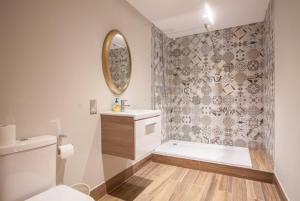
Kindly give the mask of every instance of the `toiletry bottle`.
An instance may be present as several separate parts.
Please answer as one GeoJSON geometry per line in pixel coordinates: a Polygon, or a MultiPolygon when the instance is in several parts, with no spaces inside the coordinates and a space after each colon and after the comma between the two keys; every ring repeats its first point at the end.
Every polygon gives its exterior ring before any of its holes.
{"type": "Polygon", "coordinates": [[[121,107],[120,98],[119,97],[115,97],[112,110],[114,111],[112,112],[120,112],[121,111],[121,107]]]}

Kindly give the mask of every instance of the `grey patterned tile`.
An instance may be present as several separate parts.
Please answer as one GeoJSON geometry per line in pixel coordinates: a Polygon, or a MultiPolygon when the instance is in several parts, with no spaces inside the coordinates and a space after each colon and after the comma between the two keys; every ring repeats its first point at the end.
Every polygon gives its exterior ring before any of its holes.
{"type": "Polygon", "coordinates": [[[176,139],[207,143],[212,143],[241,146],[246,146],[251,142],[262,143],[263,139],[262,133],[263,105],[263,99],[264,88],[263,84],[264,60],[264,23],[258,23],[210,32],[216,47],[214,51],[211,39],[207,33],[191,35],[175,39],[170,39],[154,27],[152,33],[152,50],[157,53],[152,55],[152,73],[153,81],[152,85],[153,103],[154,108],[159,108],[165,114],[163,132],[163,140],[176,139]]]}

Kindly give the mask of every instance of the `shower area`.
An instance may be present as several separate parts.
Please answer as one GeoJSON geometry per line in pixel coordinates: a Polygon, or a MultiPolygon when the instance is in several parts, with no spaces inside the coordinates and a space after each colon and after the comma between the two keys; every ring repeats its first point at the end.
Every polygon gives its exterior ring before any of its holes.
{"type": "Polygon", "coordinates": [[[154,109],[162,110],[162,145],[156,149],[156,153],[166,155],[246,167],[259,166],[255,160],[267,161],[268,165],[263,164],[265,170],[272,169],[273,147],[274,135],[273,128],[274,114],[273,109],[274,83],[272,14],[269,8],[264,22],[255,23],[221,30],[211,31],[205,26],[207,32],[176,38],[170,38],[153,25],[152,32],[152,104],[154,109]]]}

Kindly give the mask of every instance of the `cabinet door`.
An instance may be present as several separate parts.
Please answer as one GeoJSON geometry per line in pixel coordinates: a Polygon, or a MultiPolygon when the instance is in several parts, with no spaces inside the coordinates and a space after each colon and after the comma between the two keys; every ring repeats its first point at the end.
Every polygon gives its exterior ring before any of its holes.
{"type": "Polygon", "coordinates": [[[134,123],[133,118],[129,117],[111,116],[105,115],[101,115],[102,148],[102,153],[130,159],[133,160],[135,159],[134,130],[134,123]]]}
{"type": "Polygon", "coordinates": [[[138,120],[134,122],[135,136],[135,151],[136,159],[140,159],[152,153],[153,150],[161,144],[161,117],[159,116],[158,116],[146,119],[138,120]]]}

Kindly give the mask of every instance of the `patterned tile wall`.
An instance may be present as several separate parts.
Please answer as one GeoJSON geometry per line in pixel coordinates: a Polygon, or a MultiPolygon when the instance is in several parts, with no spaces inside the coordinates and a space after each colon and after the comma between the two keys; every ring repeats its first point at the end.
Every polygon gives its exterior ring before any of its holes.
{"type": "Polygon", "coordinates": [[[161,110],[162,122],[162,137],[164,141],[171,139],[170,132],[167,132],[167,128],[169,127],[168,114],[171,112],[167,112],[169,108],[172,108],[172,106],[167,98],[171,98],[167,94],[167,88],[170,84],[167,81],[166,77],[166,72],[167,68],[164,67],[167,65],[167,59],[169,59],[167,47],[166,45],[170,39],[161,31],[153,25],[152,30],[152,56],[151,54],[152,59],[151,63],[152,73],[151,77],[152,81],[152,103],[153,109],[157,109],[161,110]]]}
{"type": "Polygon", "coordinates": [[[163,125],[163,140],[173,139],[240,146],[245,146],[263,142],[262,126],[263,120],[263,74],[264,58],[263,53],[264,23],[256,23],[227,29],[173,39],[169,39],[155,27],[153,29],[152,50],[153,107],[163,110],[165,119],[163,125]]]}
{"type": "Polygon", "coordinates": [[[265,28],[264,51],[265,62],[263,75],[263,95],[264,111],[263,116],[264,122],[263,126],[264,134],[264,145],[267,151],[274,161],[274,143],[275,138],[274,133],[274,93],[275,87],[274,68],[275,70],[274,61],[274,32],[273,1],[271,0],[267,11],[264,23],[265,28]]]}

